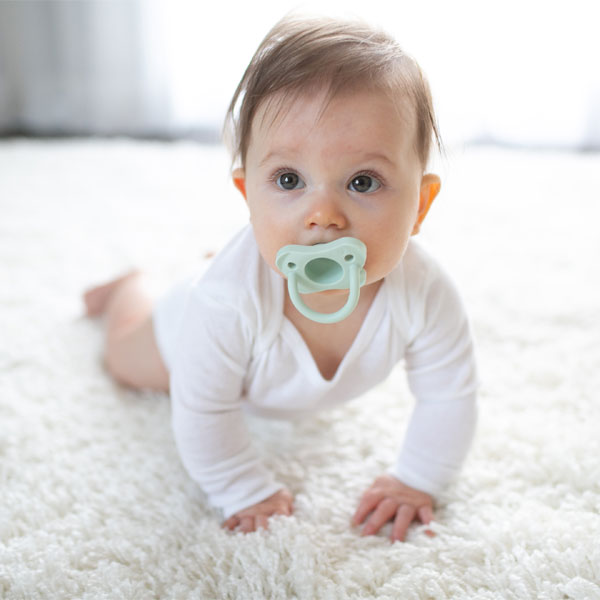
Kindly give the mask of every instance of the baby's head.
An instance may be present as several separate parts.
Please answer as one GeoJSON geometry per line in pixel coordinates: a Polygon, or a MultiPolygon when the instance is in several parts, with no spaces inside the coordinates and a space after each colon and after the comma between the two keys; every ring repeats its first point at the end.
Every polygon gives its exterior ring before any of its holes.
{"type": "Polygon", "coordinates": [[[278,110],[284,109],[298,96],[320,90],[326,90],[326,98],[330,99],[338,95],[366,89],[386,94],[416,124],[414,146],[424,170],[427,165],[433,140],[441,147],[429,85],[416,61],[404,52],[396,41],[385,32],[360,22],[338,20],[330,18],[299,18],[287,17],[278,22],[264,38],[247,68],[231,100],[226,119],[226,138],[231,148],[233,160],[244,167],[251,136],[253,120],[263,103],[272,101],[278,110]]]}
{"type": "Polygon", "coordinates": [[[433,138],[439,140],[429,88],[417,64],[387,34],[359,23],[322,19],[286,19],[277,24],[261,43],[236,90],[228,112],[229,139],[237,167],[233,173],[234,181],[246,199],[255,237],[262,256],[274,270],[277,250],[288,244],[312,245],[353,236],[367,245],[367,285],[381,280],[399,263],[412,234],[416,233],[439,189],[439,177],[425,173],[433,138]]]}

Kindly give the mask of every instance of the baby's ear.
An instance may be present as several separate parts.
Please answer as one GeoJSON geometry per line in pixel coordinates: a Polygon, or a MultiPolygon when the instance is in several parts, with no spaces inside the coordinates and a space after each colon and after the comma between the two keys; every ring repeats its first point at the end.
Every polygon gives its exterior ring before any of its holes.
{"type": "Polygon", "coordinates": [[[232,173],[232,177],[235,187],[241,192],[245,200],[246,198],[245,175],[244,169],[240,168],[236,168],[232,173]]]}
{"type": "Polygon", "coordinates": [[[438,175],[432,174],[425,174],[422,179],[420,190],[420,198],[417,219],[413,227],[411,235],[416,235],[419,231],[422,223],[426,216],[433,201],[439,192],[441,187],[441,181],[438,175]]]}

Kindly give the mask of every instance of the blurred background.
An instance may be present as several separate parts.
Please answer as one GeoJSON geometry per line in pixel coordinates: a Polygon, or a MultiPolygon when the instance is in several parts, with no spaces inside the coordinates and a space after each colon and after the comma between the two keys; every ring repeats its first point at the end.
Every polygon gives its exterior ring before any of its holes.
{"type": "Polygon", "coordinates": [[[462,0],[377,1],[327,0],[317,3],[258,0],[245,3],[165,0],[0,1],[0,136],[129,136],[160,139],[189,138],[211,143],[219,141],[224,112],[238,81],[257,44],[275,21],[291,10],[358,16],[385,28],[418,60],[431,82],[445,144],[498,144],[507,146],[587,151],[600,149],[600,50],[596,2],[579,0],[568,2],[537,1],[469,2],[462,0]]]}

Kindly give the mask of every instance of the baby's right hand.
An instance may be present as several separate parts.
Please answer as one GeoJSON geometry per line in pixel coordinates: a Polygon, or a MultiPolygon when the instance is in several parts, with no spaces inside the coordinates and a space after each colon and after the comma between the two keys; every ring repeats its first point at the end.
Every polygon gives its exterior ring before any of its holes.
{"type": "Polygon", "coordinates": [[[253,532],[259,528],[268,529],[268,517],[277,514],[289,516],[293,513],[293,498],[291,494],[287,489],[283,488],[271,496],[261,502],[244,509],[232,516],[223,523],[222,527],[232,530],[239,526],[240,530],[244,533],[253,532]]]}

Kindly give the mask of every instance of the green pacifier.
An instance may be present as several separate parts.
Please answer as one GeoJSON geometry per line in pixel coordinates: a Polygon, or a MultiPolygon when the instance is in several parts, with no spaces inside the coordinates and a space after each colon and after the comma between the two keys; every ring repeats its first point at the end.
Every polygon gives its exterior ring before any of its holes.
{"type": "Polygon", "coordinates": [[[334,323],[342,320],[351,314],[358,302],[361,287],[366,281],[366,272],[363,267],[365,263],[367,250],[365,244],[356,238],[344,237],[328,243],[317,244],[312,246],[294,245],[286,245],[277,252],[276,266],[287,278],[289,295],[295,307],[306,317],[320,323],[334,323]],[[308,308],[299,295],[335,289],[349,289],[349,295],[346,304],[338,311],[331,313],[321,313],[308,308]]]}

